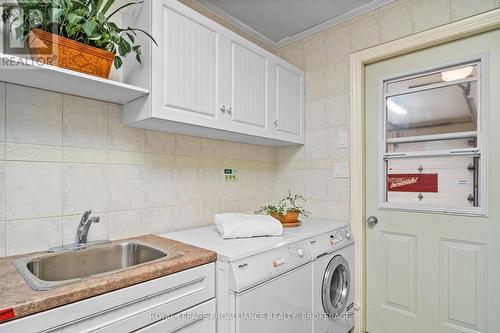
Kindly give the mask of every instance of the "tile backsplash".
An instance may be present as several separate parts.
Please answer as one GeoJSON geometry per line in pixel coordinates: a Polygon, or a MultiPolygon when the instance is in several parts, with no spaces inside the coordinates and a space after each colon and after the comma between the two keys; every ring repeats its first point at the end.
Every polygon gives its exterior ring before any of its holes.
{"type": "Polygon", "coordinates": [[[273,186],[274,148],[220,141],[127,127],[122,125],[121,109],[119,105],[10,84],[0,83],[0,256],[20,254],[74,242],[76,229],[81,213],[86,209],[93,209],[94,215],[101,216],[101,222],[92,226],[88,240],[121,238],[150,233],[160,233],[210,224],[214,213],[228,211],[252,211],[273,198],[273,186]],[[223,168],[239,168],[240,181],[228,183],[223,180],[223,168]]]}

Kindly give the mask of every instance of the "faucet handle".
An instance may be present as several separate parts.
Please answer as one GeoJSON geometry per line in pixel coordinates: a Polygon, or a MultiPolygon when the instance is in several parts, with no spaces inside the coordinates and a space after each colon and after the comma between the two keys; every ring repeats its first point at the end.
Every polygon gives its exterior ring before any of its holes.
{"type": "Polygon", "coordinates": [[[86,210],[82,215],[80,222],[80,224],[82,224],[86,222],[92,212],[91,210],[86,210]]]}
{"type": "Polygon", "coordinates": [[[99,216],[96,216],[92,217],[89,221],[89,222],[94,223],[98,223],[100,222],[100,218],[99,216]]]}

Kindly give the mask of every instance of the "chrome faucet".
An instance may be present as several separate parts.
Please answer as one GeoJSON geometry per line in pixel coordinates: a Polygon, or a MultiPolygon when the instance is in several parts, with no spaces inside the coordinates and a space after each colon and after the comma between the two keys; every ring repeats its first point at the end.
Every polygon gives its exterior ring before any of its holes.
{"type": "Polygon", "coordinates": [[[107,243],[110,241],[108,240],[104,240],[89,242],[87,242],[87,238],[88,234],[90,228],[93,223],[99,223],[100,219],[98,216],[90,217],[92,210],[86,210],[83,214],[81,218],[80,222],[77,228],[76,237],[76,242],[72,244],[69,244],[57,247],[50,248],[48,251],[49,252],[72,251],[84,249],[88,246],[93,245],[97,245],[107,243]]]}
{"type": "Polygon", "coordinates": [[[76,245],[79,246],[84,246],[87,242],[87,237],[90,227],[93,223],[99,223],[101,219],[97,216],[96,216],[89,218],[92,211],[90,210],[86,210],[83,214],[80,221],[79,225],[77,229],[76,237],[77,241],[76,245]]]}

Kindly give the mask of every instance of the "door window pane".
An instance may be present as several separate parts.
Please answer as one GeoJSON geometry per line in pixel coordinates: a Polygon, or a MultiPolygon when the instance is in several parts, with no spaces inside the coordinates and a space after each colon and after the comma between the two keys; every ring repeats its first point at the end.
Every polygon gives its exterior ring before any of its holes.
{"type": "Polygon", "coordinates": [[[410,206],[453,208],[463,208],[478,207],[480,199],[478,191],[479,157],[475,156],[440,156],[436,157],[427,157],[392,159],[385,159],[386,189],[385,200],[390,203],[406,204],[410,206]]]}
{"type": "Polygon", "coordinates": [[[466,138],[456,139],[430,140],[411,142],[391,143],[387,143],[387,153],[389,154],[393,153],[410,152],[433,151],[439,151],[451,149],[476,148],[477,144],[477,140],[475,136],[471,136],[466,138]]]}
{"type": "MultiPolygon", "coordinates": [[[[477,119],[478,99],[477,82],[466,82],[443,87],[391,96],[386,99],[386,139],[424,136],[477,131],[477,119]]],[[[468,147],[467,140],[464,147],[468,147]]]]}
{"type": "Polygon", "coordinates": [[[388,208],[467,213],[481,213],[486,200],[485,182],[481,171],[484,167],[483,149],[485,124],[482,118],[482,106],[480,102],[481,76],[481,61],[477,60],[405,76],[400,76],[384,81],[383,134],[384,141],[381,147],[383,178],[381,188],[383,206],[388,208]]]}
{"type": "Polygon", "coordinates": [[[387,84],[387,92],[391,94],[396,92],[419,88],[439,83],[450,82],[458,80],[468,79],[477,77],[477,64],[472,63],[458,66],[453,66],[443,70],[435,71],[430,73],[412,76],[409,78],[404,78],[392,80],[387,84]]]}

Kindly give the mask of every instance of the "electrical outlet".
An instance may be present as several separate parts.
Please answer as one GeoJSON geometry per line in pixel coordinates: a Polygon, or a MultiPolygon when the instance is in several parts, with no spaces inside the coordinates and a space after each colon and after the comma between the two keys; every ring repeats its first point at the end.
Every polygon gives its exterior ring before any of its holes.
{"type": "Polygon", "coordinates": [[[334,163],[333,168],[333,174],[334,178],[347,178],[348,176],[348,163],[344,162],[342,163],[334,163]]]}
{"type": "Polygon", "coordinates": [[[226,168],[223,171],[223,176],[225,181],[228,182],[238,182],[239,178],[239,173],[238,169],[226,168]]]}

